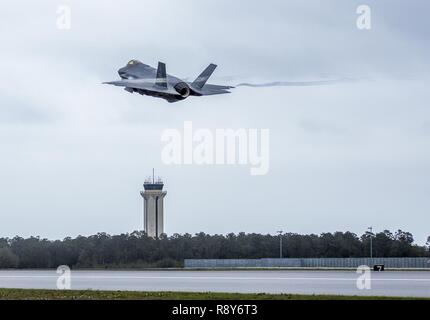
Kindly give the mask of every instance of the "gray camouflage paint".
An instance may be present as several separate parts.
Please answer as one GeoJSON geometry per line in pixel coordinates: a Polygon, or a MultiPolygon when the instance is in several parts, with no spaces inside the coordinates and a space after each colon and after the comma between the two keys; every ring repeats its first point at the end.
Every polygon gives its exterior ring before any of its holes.
{"type": "Polygon", "coordinates": [[[217,67],[215,64],[211,64],[192,82],[187,82],[176,77],[166,73],[166,65],[159,61],[158,68],[156,69],[137,60],[130,60],[126,66],[119,69],[118,72],[122,80],[118,81],[104,82],[107,84],[124,87],[126,91],[132,93],[136,92],[143,95],[161,98],[171,103],[183,100],[190,96],[198,96],[222,94],[231,93],[227,90],[235,87],[206,84],[207,81],[217,67]]]}

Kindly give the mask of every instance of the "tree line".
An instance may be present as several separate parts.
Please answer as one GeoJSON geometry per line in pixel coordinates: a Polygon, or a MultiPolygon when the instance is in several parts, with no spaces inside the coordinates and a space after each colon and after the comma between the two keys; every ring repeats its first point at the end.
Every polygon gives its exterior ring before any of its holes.
{"type": "MultiPolygon", "coordinates": [[[[99,233],[88,237],[80,236],[73,238],[68,237],[62,240],[50,240],[37,237],[24,238],[20,237],[8,238],[0,238],[0,268],[55,268],[61,265],[67,265],[73,268],[113,268],[182,267],[184,259],[275,258],[280,256],[280,236],[245,233],[221,235],[210,235],[202,232],[194,235],[186,234],[174,234],[170,236],[163,235],[158,239],[148,238],[144,232],[137,231],[119,235],[109,235],[105,233],[99,233]]],[[[346,257],[368,257],[370,253],[370,242],[372,237],[373,257],[429,257],[430,236],[426,246],[415,245],[412,233],[399,230],[394,233],[386,230],[375,234],[367,232],[360,237],[350,232],[341,232],[304,235],[288,233],[282,235],[284,257],[305,258],[346,257]]]]}

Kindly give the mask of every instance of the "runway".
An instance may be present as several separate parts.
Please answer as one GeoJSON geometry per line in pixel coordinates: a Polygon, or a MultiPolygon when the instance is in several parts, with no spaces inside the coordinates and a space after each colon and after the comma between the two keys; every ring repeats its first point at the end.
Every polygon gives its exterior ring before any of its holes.
{"type": "MultiPolygon", "coordinates": [[[[352,271],[339,271],[279,270],[269,271],[265,270],[241,271],[188,271],[172,270],[158,271],[71,271],[71,289],[115,290],[134,291],[173,291],[208,292],[264,293],[319,294],[350,295],[392,296],[415,297],[430,297],[430,271],[395,271],[371,272],[371,289],[365,289],[361,290],[357,288],[357,280],[360,275],[352,271]]],[[[11,271],[0,271],[0,288],[56,289],[57,280],[59,276],[55,270],[45,270],[11,271]]]]}

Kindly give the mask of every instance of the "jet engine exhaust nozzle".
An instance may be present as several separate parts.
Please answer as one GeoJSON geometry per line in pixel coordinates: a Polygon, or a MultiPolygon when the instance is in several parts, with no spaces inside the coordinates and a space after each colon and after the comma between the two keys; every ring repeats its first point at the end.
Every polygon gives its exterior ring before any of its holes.
{"type": "Polygon", "coordinates": [[[180,97],[187,98],[190,94],[190,89],[188,85],[184,82],[180,82],[174,86],[174,89],[182,96],[180,97]]]}

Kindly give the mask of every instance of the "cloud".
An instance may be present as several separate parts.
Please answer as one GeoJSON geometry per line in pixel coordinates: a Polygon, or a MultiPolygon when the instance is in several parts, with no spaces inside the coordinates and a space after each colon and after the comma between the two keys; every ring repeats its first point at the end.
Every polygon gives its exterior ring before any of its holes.
{"type": "Polygon", "coordinates": [[[5,199],[0,205],[2,221],[0,234],[11,236],[15,234],[56,237],[105,231],[115,233],[141,228],[142,203],[138,192],[144,179],[154,166],[165,179],[169,194],[166,198],[167,232],[222,232],[239,231],[272,232],[285,225],[297,232],[349,230],[359,233],[372,222],[378,228],[405,228],[423,239],[428,235],[423,221],[429,205],[426,193],[429,170],[428,123],[429,47],[427,32],[430,22],[426,17],[430,5],[422,1],[369,1],[372,11],[372,31],[359,31],[356,27],[356,1],[312,2],[271,0],[264,6],[261,1],[235,2],[225,0],[215,1],[71,1],[72,29],[64,32],[56,28],[58,1],[39,2],[19,1],[3,3],[0,15],[0,36],[4,44],[0,53],[0,143],[2,155],[0,162],[0,189],[5,199]],[[196,127],[215,128],[269,128],[271,132],[271,170],[266,177],[249,177],[247,167],[165,167],[160,160],[160,134],[167,128],[181,128],[186,120],[192,120],[196,127]],[[118,78],[117,70],[133,57],[155,66],[159,60],[167,62],[167,72],[186,78],[195,78],[211,61],[219,65],[212,80],[221,84],[266,84],[258,88],[240,86],[229,96],[192,98],[174,105],[100,84],[118,78]],[[360,80],[322,85],[331,80],[344,78],[360,80]],[[318,86],[302,86],[308,81],[317,81],[318,86]],[[412,19],[403,19],[406,11],[412,19]]]}

